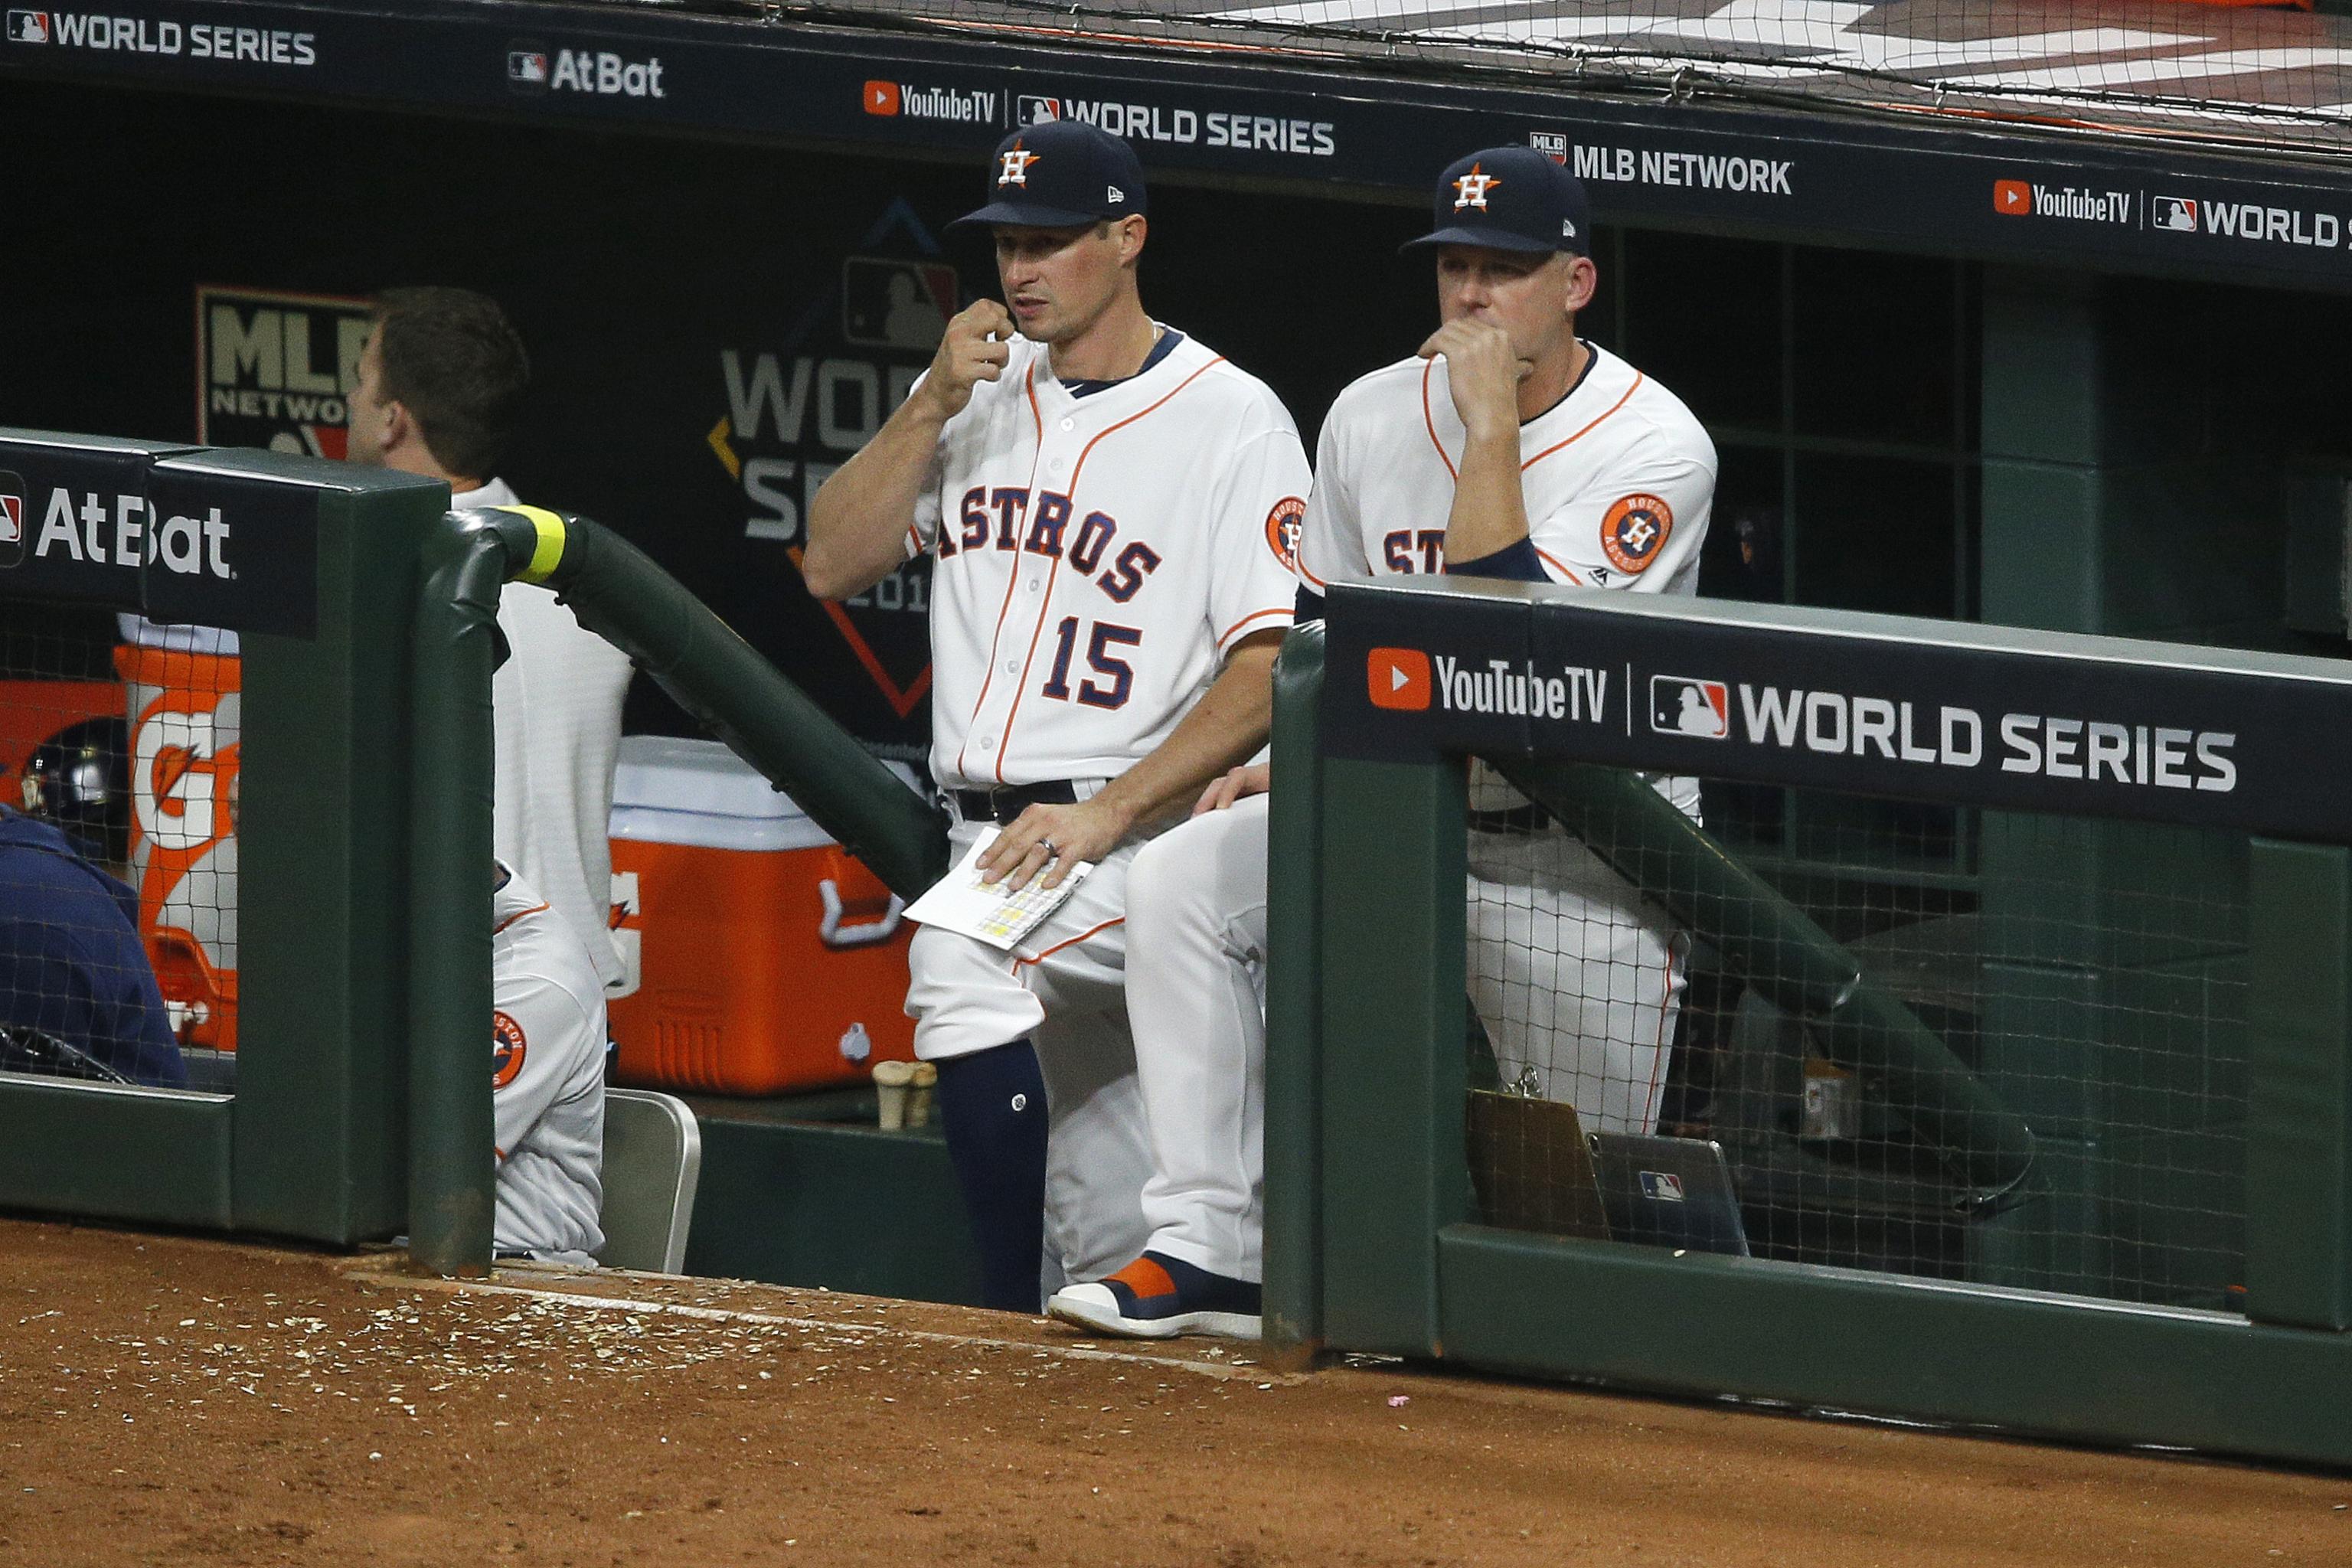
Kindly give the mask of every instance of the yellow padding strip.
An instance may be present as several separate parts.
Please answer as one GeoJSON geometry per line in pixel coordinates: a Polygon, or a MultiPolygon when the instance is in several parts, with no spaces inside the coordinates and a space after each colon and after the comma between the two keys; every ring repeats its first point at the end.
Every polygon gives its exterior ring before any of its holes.
{"type": "Polygon", "coordinates": [[[502,509],[523,515],[531,521],[536,530],[536,543],[530,563],[516,580],[533,584],[542,584],[561,562],[566,541],[565,523],[561,515],[542,508],[519,505],[502,509]]]}

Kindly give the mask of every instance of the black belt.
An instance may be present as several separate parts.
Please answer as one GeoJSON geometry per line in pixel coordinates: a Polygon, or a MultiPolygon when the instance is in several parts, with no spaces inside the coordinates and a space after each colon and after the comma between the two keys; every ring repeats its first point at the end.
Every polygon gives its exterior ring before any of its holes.
{"type": "Polygon", "coordinates": [[[1065,779],[1018,786],[1002,785],[987,790],[955,790],[949,792],[961,821],[992,821],[1001,825],[1011,825],[1028,805],[1038,804],[1073,805],[1078,798],[1074,784],[1065,779]]]}
{"type": "Polygon", "coordinates": [[[1467,826],[1474,831],[1495,833],[1512,832],[1531,833],[1540,831],[1549,826],[1554,820],[1550,814],[1540,807],[1531,804],[1513,808],[1484,811],[1473,810],[1466,814],[1467,826]]]}

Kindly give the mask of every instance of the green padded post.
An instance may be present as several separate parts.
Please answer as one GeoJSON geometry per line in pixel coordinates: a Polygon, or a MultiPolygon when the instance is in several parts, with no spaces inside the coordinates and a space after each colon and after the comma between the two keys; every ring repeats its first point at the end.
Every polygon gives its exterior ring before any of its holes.
{"type": "Polygon", "coordinates": [[[1270,799],[1269,866],[1282,871],[1269,876],[1265,1118],[1264,1321],[1270,1342],[1310,1350],[1321,1336],[1319,1256],[1320,1159],[1320,851],[1321,835],[1318,720],[1324,669],[1323,624],[1312,621],[1289,633],[1276,668],[1273,765],[1277,784],[1270,799]]]}
{"type": "Polygon", "coordinates": [[[1322,1145],[1323,1323],[1330,1340],[1354,1350],[1419,1355],[1442,1355],[1435,1234],[1466,1215],[1465,1001],[1466,773],[1458,762],[1372,763],[1327,756],[1322,764],[1322,973],[1345,980],[1322,991],[1322,1126],[1332,1133],[1322,1145]]]}
{"type": "Polygon", "coordinates": [[[426,542],[414,647],[415,729],[410,774],[413,830],[408,1005],[409,1214],[411,1256],[419,1266],[443,1276],[486,1276],[492,1265],[495,1191],[494,1107],[484,1062],[494,1009],[489,908],[493,881],[493,726],[490,694],[499,587],[508,574],[509,552],[494,522],[466,526],[454,518],[426,542]]]}
{"type": "Polygon", "coordinates": [[[2352,849],[2256,837],[2252,844],[2249,931],[2252,961],[2246,1152],[2248,1203],[2245,1279],[2249,1315],[2266,1322],[2333,1330],[2352,1328],[2352,849]]]}
{"type": "Polygon", "coordinates": [[[239,1061],[232,1119],[235,1226],[341,1245],[394,1235],[404,1222],[404,990],[408,744],[404,713],[419,543],[446,512],[446,485],[410,475],[266,451],[211,451],[159,464],[155,471],[313,492],[318,575],[315,637],[249,632],[243,637],[243,763],[240,774],[239,1061]]]}

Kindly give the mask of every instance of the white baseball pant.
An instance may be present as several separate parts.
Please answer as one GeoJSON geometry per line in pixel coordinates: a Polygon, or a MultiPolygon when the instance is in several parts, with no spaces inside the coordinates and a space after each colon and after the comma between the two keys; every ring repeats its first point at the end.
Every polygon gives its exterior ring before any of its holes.
{"type": "Polygon", "coordinates": [[[1262,1279],[1264,1063],[1265,1026],[1259,988],[1266,935],[1268,797],[1262,795],[1193,818],[1144,847],[1129,873],[1128,890],[1130,964],[1127,997],[1153,1170],[1141,1193],[1150,1248],[1228,1278],[1256,1281],[1262,1279]]]}
{"type": "MultiPolygon", "coordinates": [[[[1150,1165],[1126,1008],[1126,889],[1138,845],[1114,850],[1012,953],[938,927],[921,927],[912,940],[908,1011],[915,1016],[917,1057],[934,1060],[1032,1038],[1049,1102],[1045,1234],[1049,1270],[1056,1260],[1065,1283],[1096,1280],[1134,1260],[1149,1237],[1139,1201],[1150,1165]]],[[[950,830],[951,863],[960,862],[986,825],[960,823],[950,830]]]]}
{"type": "Polygon", "coordinates": [[[1687,977],[1687,940],[1664,914],[1576,838],[1556,829],[1530,834],[1473,832],[1469,835],[1468,958],[1472,1005],[1488,1030],[1504,1085],[1526,1088],[1541,1099],[1572,1102],[1586,1131],[1648,1133],[1655,1130],[1676,1015],[1687,977]]]}
{"type": "MultiPolygon", "coordinates": [[[[1195,817],[1145,847],[1128,874],[1128,1003],[1152,1168],[1142,1192],[1150,1247],[1219,1274],[1254,1281],[1262,1278],[1264,1017],[1257,984],[1266,942],[1267,796],[1195,817]]],[[[1466,912],[1472,1004],[1489,1029],[1505,1080],[1574,1104],[1587,1131],[1652,1132],[1685,977],[1685,937],[1580,843],[1557,830],[1530,837],[1473,833],[1466,912]]]]}

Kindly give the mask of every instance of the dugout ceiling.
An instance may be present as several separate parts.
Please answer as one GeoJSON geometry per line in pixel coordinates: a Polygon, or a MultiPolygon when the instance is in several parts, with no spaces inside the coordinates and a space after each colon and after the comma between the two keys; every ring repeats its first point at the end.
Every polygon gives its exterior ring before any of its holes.
{"type": "MultiPolygon", "coordinates": [[[[106,13],[12,9],[0,49],[0,80],[21,75],[382,105],[445,113],[965,157],[1026,120],[1060,113],[1104,122],[1139,142],[1154,174],[1416,196],[1454,152],[1482,144],[1530,142],[1567,159],[1592,183],[1603,219],[1740,232],[1816,244],[1904,247],[1942,254],[2344,289],[2352,281],[2352,166],[2284,131],[2233,150],[1931,112],[1869,114],[1832,98],[1699,100],[1614,78],[1483,70],[1412,50],[1267,49],[1084,30],[1046,20],[943,29],[913,8],[875,8],[839,26],[746,6],[727,16],[621,6],[412,2],[402,5],[115,0],[106,13]]],[[[2312,55],[2333,33],[2280,53],[2312,55]]]]}

